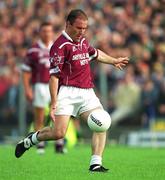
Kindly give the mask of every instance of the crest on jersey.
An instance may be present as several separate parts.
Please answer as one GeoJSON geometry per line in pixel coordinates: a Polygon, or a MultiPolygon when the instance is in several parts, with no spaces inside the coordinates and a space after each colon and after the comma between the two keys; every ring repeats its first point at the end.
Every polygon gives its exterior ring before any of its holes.
{"type": "Polygon", "coordinates": [[[54,56],[50,58],[50,62],[54,64],[54,66],[57,66],[59,64],[63,64],[63,62],[64,56],[61,56],[56,53],[54,53],[54,56]]]}
{"type": "Polygon", "coordinates": [[[74,45],[72,48],[73,53],[74,52],[78,50],[77,49],[74,45]]]}

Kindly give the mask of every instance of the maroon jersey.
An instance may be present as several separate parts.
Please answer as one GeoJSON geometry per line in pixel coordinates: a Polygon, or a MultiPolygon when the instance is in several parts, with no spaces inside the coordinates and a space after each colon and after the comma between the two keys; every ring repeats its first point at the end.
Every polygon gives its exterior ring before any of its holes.
{"type": "Polygon", "coordinates": [[[90,65],[89,62],[94,59],[97,58],[98,54],[98,50],[89,45],[88,41],[84,38],[81,39],[80,42],[74,42],[68,35],[64,30],[61,35],[54,43],[50,51],[50,75],[54,75],[59,77],[59,81],[60,85],[72,86],[82,88],[90,88],[94,87],[93,81],[91,75],[90,65]]]}
{"type": "Polygon", "coordinates": [[[26,58],[22,66],[22,70],[25,71],[31,72],[32,74],[32,84],[34,84],[38,82],[43,83],[48,83],[49,81],[50,76],[49,73],[50,64],[49,59],[49,54],[50,48],[52,45],[52,43],[51,42],[48,48],[46,48],[42,41],[39,41],[35,44],[28,50],[26,58]]]}

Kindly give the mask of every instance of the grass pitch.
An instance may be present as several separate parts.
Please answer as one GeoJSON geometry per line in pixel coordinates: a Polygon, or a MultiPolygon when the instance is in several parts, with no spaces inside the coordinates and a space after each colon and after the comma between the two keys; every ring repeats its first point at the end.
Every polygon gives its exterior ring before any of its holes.
{"type": "Polygon", "coordinates": [[[64,155],[56,154],[54,152],[52,144],[50,144],[46,149],[46,153],[43,155],[38,155],[35,148],[31,149],[23,155],[20,159],[15,159],[14,154],[15,146],[0,146],[0,180],[130,180],[148,180],[146,179],[155,180],[165,180],[165,149],[139,148],[133,148],[117,146],[111,146],[107,145],[104,154],[103,164],[111,170],[107,173],[90,173],[88,170],[90,158],[90,145],[79,145],[72,149],[70,149],[68,153],[64,155]]]}

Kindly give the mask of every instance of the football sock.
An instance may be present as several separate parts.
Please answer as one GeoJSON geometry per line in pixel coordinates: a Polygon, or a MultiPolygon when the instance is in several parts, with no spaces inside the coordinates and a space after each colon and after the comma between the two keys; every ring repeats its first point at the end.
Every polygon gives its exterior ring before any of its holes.
{"type": "Polygon", "coordinates": [[[59,139],[55,141],[55,151],[60,153],[61,152],[62,153],[64,149],[64,139],[59,139]]]}
{"type": "Polygon", "coordinates": [[[39,143],[39,139],[38,141],[37,136],[39,132],[38,130],[37,132],[36,132],[32,135],[31,140],[34,145],[39,143]]]}
{"type": "Polygon", "coordinates": [[[91,157],[90,166],[96,164],[102,165],[102,157],[98,155],[92,155],[91,157]]]}
{"type": "Polygon", "coordinates": [[[59,145],[64,145],[64,139],[58,139],[57,141],[56,139],[56,144],[59,145]]]}
{"type": "Polygon", "coordinates": [[[45,146],[45,142],[44,141],[41,141],[37,144],[37,148],[44,148],[45,146]]]}

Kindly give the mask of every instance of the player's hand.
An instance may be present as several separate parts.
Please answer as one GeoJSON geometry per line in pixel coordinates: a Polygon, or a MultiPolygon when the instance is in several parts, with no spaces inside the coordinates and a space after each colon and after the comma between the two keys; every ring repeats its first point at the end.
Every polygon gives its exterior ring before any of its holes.
{"type": "Polygon", "coordinates": [[[129,62],[129,58],[127,57],[121,57],[114,60],[114,66],[119,69],[122,70],[123,70],[123,69],[129,62]]]}
{"type": "Polygon", "coordinates": [[[52,105],[50,107],[50,116],[53,121],[55,121],[55,115],[56,107],[52,105]]]}
{"type": "Polygon", "coordinates": [[[27,100],[31,102],[33,99],[33,93],[32,89],[27,89],[29,90],[25,90],[25,95],[27,100]]]}

